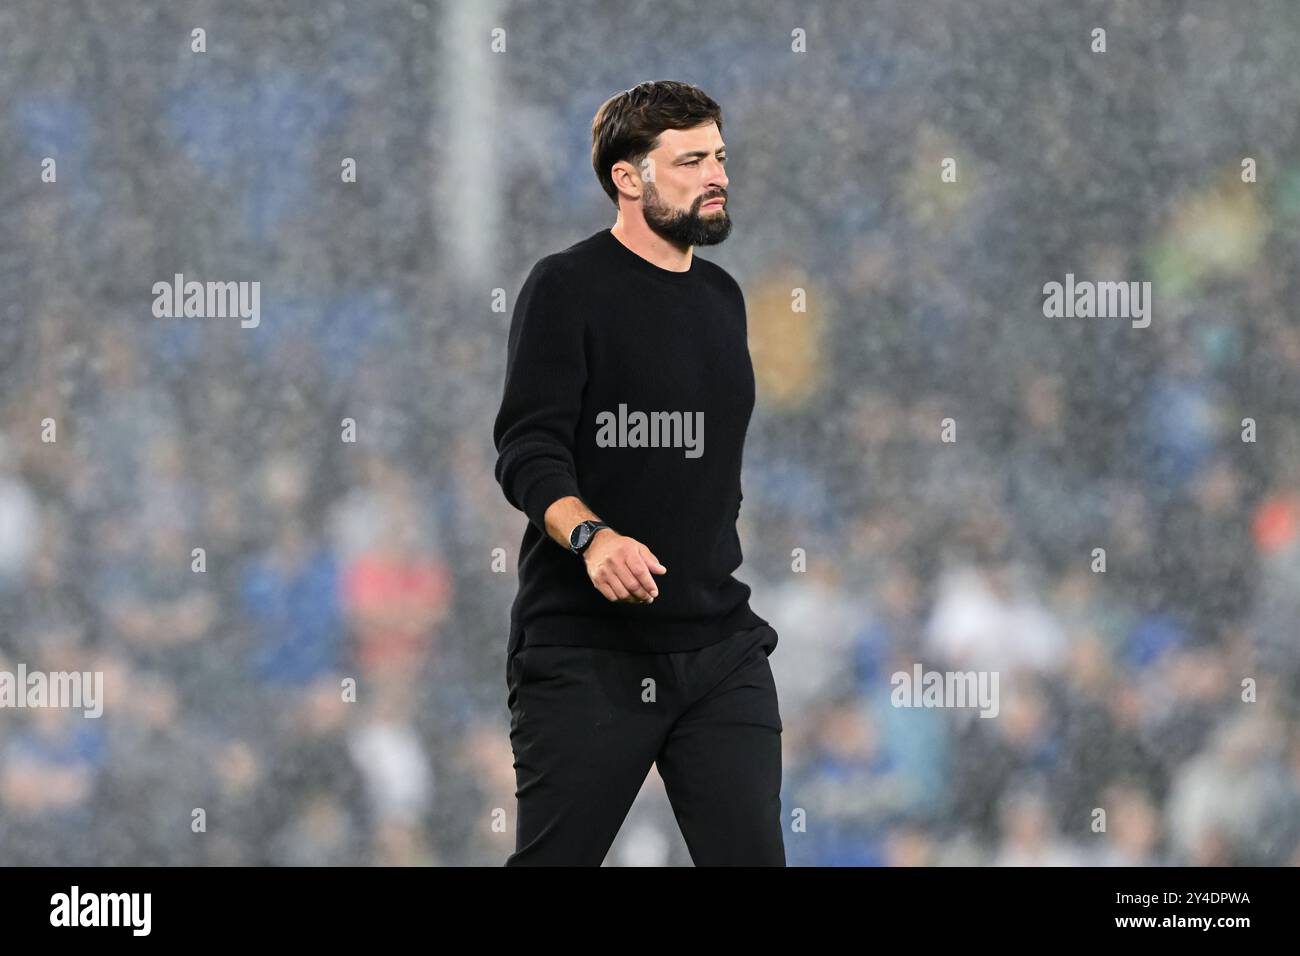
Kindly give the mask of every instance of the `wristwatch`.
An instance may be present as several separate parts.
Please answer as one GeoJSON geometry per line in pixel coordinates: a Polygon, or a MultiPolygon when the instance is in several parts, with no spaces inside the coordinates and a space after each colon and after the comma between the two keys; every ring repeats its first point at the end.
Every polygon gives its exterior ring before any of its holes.
{"type": "Polygon", "coordinates": [[[590,544],[599,529],[611,527],[604,523],[588,519],[581,522],[574,527],[570,534],[570,548],[575,554],[582,555],[590,544]]]}

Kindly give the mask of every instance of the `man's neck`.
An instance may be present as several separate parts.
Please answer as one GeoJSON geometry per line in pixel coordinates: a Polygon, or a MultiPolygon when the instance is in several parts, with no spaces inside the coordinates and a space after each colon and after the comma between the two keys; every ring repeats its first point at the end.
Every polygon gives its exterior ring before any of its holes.
{"type": "Polygon", "coordinates": [[[624,218],[621,213],[611,229],[611,233],[628,248],[653,264],[669,271],[684,272],[691,268],[693,253],[693,246],[680,247],[663,238],[652,230],[642,221],[634,224],[624,218]]]}

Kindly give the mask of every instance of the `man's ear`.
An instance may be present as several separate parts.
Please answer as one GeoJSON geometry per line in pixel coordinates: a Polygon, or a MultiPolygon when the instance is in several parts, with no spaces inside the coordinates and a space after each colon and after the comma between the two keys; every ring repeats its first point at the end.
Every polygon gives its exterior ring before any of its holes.
{"type": "Polygon", "coordinates": [[[636,168],[630,163],[625,160],[620,160],[611,168],[611,178],[616,188],[621,186],[632,192],[634,199],[639,199],[641,195],[642,181],[638,175],[636,168]]]}

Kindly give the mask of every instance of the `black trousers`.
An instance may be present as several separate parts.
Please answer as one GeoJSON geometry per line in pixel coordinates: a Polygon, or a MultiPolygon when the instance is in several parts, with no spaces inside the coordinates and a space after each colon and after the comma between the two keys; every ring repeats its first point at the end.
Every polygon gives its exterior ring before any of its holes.
{"type": "Polygon", "coordinates": [[[694,864],[785,866],[780,796],[782,723],[768,657],[779,640],[775,629],[765,626],[738,632],[708,647],[692,651],[649,653],[567,646],[524,646],[507,659],[508,700],[517,787],[516,848],[505,865],[601,865],[652,765],[656,765],[694,864]]]}

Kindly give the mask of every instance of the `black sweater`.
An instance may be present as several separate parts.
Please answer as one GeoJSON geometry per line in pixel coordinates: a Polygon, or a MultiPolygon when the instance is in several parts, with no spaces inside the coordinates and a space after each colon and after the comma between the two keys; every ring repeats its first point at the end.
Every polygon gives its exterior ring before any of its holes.
{"type": "Polygon", "coordinates": [[[524,282],[512,315],[503,398],[495,423],[496,477],[507,500],[528,517],[520,550],[518,592],[512,608],[509,650],[531,644],[564,644],[659,652],[697,649],[743,629],[768,624],[749,608],[750,588],[732,575],[743,561],[736,528],[742,497],[740,479],[744,439],[755,400],[755,381],[747,344],[745,302],[739,285],[722,267],[693,255],[690,269],[679,273],[653,265],[604,229],[562,251],[540,259],[524,282]],[[642,542],[668,570],[654,577],[660,594],[650,605],[610,602],[590,582],[583,559],[547,536],[543,514],[554,501],[576,495],[617,532],[642,542]],[[637,429],[637,413],[643,413],[646,427],[637,429]]]}

